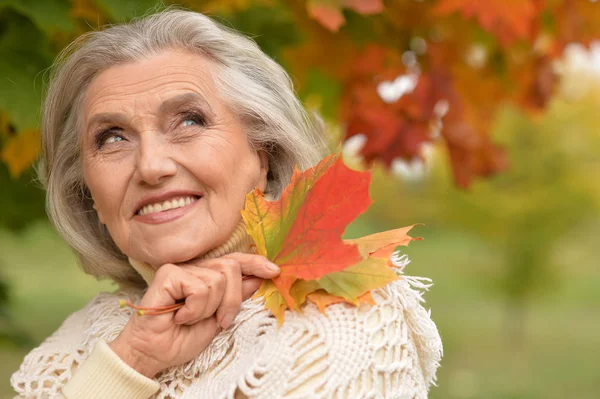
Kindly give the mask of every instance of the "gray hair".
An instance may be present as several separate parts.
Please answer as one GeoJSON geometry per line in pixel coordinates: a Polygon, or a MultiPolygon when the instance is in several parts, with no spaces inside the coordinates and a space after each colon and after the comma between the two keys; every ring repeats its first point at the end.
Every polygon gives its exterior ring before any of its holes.
{"type": "Polygon", "coordinates": [[[92,207],[93,203],[83,180],[80,135],[81,106],[88,85],[103,71],[113,66],[143,59],[166,49],[179,49],[208,57],[216,65],[215,84],[224,101],[238,115],[245,128],[250,145],[268,153],[269,165],[267,192],[277,199],[289,181],[296,165],[302,170],[311,167],[323,156],[326,147],[320,120],[310,117],[295,96],[291,80],[282,67],[262,52],[255,42],[199,13],[177,9],[166,10],[122,25],[112,26],[104,30],[89,32],[81,36],[61,52],[54,64],[42,113],[42,158],[38,167],[39,177],[47,191],[46,205],[49,216],[58,231],[77,254],[85,272],[100,278],[109,278],[121,284],[142,284],[142,280],[128,263],[125,255],[118,249],[92,207]]]}

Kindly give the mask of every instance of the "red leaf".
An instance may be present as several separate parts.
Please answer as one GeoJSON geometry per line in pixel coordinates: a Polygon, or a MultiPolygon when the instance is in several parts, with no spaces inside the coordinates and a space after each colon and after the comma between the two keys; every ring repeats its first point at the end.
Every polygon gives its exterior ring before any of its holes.
{"type": "Polygon", "coordinates": [[[345,166],[340,156],[333,165],[315,183],[309,192],[283,244],[281,251],[274,260],[282,269],[281,276],[292,275],[297,278],[308,279],[316,279],[335,271],[340,271],[361,259],[356,246],[345,244],[341,237],[348,224],[367,209],[371,203],[368,192],[371,176],[370,172],[360,172],[354,171],[345,166]]]}
{"type": "Polygon", "coordinates": [[[316,1],[310,1],[307,6],[309,15],[312,18],[318,21],[324,27],[333,32],[337,32],[341,26],[345,23],[345,19],[339,6],[336,6],[328,2],[316,1]]]}

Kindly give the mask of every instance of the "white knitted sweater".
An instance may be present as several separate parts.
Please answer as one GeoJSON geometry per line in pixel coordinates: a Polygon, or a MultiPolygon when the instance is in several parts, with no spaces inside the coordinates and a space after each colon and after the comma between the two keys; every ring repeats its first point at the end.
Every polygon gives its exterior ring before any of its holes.
{"type": "MultiPolygon", "coordinates": [[[[422,307],[421,292],[429,287],[427,279],[403,276],[383,289],[372,291],[376,306],[339,304],[330,305],[322,315],[313,304],[308,304],[302,313],[286,311],[284,324],[279,328],[276,320],[261,300],[246,300],[232,327],[220,333],[206,349],[190,362],[165,370],[155,378],[161,386],[154,398],[426,398],[442,354],[441,340],[429,312],[422,307]]],[[[59,397],[61,389],[85,361],[98,340],[110,342],[121,332],[133,311],[129,309],[121,309],[118,305],[119,298],[137,302],[143,294],[143,290],[132,289],[111,293],[100,293],[83,309],[71,315],[56,332],[28,355],[19,369],[10,380],[20,398],[59,397]]],[[[403,257],[400,263],[407,264],[409,260],[403,257]]]]}

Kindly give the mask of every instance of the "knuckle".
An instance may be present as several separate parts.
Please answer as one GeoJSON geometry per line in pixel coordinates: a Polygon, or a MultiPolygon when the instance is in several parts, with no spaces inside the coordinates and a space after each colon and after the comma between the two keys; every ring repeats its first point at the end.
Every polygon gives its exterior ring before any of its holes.
{"type": "Polygon", "coordinates": [[[206,284],[202,282],[202,283],[197,285],[195,289],[196,295],[203,298],[208,297],[210,293],[210,289],[209,288],[206,284]]]}
{"type": "Polygon", "coordinates": [[[239,263],[237,260],[230,258],[222,258],[221,261],[220,265],[225,268],[230,269],[237,267],[239,267],[239,263]]]}
{"type": "Polygon", "coordinates": [[[172,275],[173,271],[177,269],[177,268],[178,267],[173,264],[168,263],[163,265],[157,270],[155,275],[155,279],[159,280],[163,280],[167,278],[170,275],[172,275]]]}
{"type": "Polygon", "coordinates": [[[241,265],[238,261],[234,260],[231,263],[230,261],[229,269],[236,274],[241,274],[241,265]]]}
{"type": "Polygon", "coordinates": [[[224,274],[220,273],[216,274],[215,274],[212,282],[215,288],[221,289],[225,287],[226,283],[226,278],[224,274]]]}

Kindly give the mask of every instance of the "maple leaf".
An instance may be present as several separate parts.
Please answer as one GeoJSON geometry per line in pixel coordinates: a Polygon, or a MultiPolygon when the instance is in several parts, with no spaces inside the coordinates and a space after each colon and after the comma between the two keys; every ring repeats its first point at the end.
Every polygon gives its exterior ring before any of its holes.
{"type": "Polygon", "coordinates": [[[258,252],[280,266],[281,274],[274,281],[290,307],[297,307],[289,292],[292,285],[297,279],[317,279],[328,273],[341,270],[361,260],[361,256],[356,246],[344,243],[341,236],[347,225],[372,204],[368,194],[371,173],[353,171],[347,168],[338,156],[328,156],[315,167],[303,172],[295,170],[290,183],[284,191],[280,200],[272,202],[267,201],[258,190],[247,195],[246,208],[242,213],[249,234],[255,240],[258,252]]]}
{"type": "Polygon", "coordinates": [[[341,26],[346,22],[342,12],[342,8],[351,9],[362,15],[367,15],[376,14],[382,12],[384,8],[382,0],[311,0],[307,2],[307,8],[309,16],[319,22],[325,28],[333,32],[337,32],[341,26]]]}
{"type": "Polygon", "coordinates": [[[336,303],[342,300],[351,304],[369,303],[367,293],[376,288],[381,288],[398,277],[388,265],[387,251],[378,257],[371,256],[378,250],[392,246],[405,245],[412,239],[406,235],[411,227],[358,239],[344,241],[341,237],[347,225],[372,204],[368,192],[371,176],[370,172],[354,171],[345,166],[339,155],[329,155],[314,167],[304,172],[295,170],[291,180],[278,201],[268,201],[258,189],[246,196],[246,208],[241,212],[248,232],[256,244],[257,252],[280,266],[281,272],[275,279],[264,282],[255,295],[265,297],[265,306],[270,309],[281,324],[285,309],[299,310],[310,295],[322,308],[327,303],[336,303]],[[320,290],[327,292],[333,298],[325,299],[322,294],[313,294],[320,290]]]}

